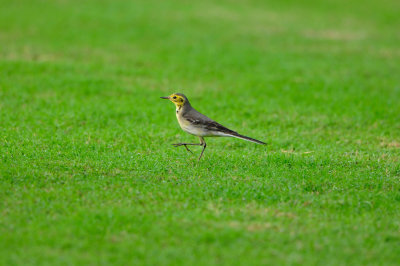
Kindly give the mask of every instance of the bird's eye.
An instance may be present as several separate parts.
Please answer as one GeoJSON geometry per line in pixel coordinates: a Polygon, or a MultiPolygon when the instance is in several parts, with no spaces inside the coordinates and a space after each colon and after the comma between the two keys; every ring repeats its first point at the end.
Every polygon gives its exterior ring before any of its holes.
{"type": "Polygon", "coordinates": [[[173,99],[176,99],[178,97],[174,96],[173,99]]]}

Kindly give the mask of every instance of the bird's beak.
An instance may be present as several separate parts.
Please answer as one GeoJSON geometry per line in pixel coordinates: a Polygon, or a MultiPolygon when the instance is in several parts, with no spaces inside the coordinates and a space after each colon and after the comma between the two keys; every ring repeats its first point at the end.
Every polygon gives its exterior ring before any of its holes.
{"type": "Polygon", "coordinates": [[[159,97],[162,99],[169,99],[169,97],[159,97]]]}

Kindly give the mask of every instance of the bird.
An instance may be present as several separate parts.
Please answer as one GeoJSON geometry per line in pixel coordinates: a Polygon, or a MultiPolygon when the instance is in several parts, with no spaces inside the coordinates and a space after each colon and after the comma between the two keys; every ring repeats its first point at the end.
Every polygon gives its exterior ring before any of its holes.
{"type": "Polygon", "coordinates": [[[204,139],[206,137],[232,137],[241,139],[263,145],[267,144],[253,138],[242,135],[224,126],[202,114],[192,107],[188,99],[184,94],[180,93],[174,93],[169,96],[160,97],[160,98],[169,100],[176,105],[176,116],[179,124],[182,129],[186,132],[192,135],[199,137],[201,143],[181,143],[171,144],[176,147],[183,146],[187,149],[186,150],[192,153],[190,149],[187,146],[191,145],[203,147],[202,151],[198,159],[199,162],[207,146],[207,145],[204,139]]]}

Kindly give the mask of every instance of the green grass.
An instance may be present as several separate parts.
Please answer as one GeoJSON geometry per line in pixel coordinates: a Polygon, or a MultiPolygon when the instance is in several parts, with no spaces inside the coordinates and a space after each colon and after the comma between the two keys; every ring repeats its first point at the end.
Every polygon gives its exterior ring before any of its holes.
{"type": "Polygon", "coordinates": [[[400,260],[400,21],[398,1],[243,1],[52,1],[0,0],[0,263],[4,265],[86,265],[91,264],[212,265],[293,264],[318,265],[396,265],[400,260]],[[182,148],[173,148],[172,143],[198,140],[181,131],[176,121],[173,105],[158,98],[175,92],[184,92],[198,110],[240,133],[268,142],[267,147],[235,139],[207,139],[208,147],[201,162],[196,161],[200,148],[192,156],[182,148]]]}

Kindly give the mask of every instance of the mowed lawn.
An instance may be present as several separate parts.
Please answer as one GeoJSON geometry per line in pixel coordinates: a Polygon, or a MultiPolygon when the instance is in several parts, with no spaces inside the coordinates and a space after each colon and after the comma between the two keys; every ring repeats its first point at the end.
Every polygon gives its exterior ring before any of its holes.
{"type": "Polygon", "coordinates": [[[374,1],[254,1],[130,1],[116,0],[52,1],[0,0],[0,264],[7,265],[228,265],[293,264],[316,265],[394,265],[400,262],[400,30],[400,2],[396,0],[374,1]],[[195,108],[228,127],[268,143],[265,147],[236,139],[206,138],[208,146],[201,161],[197,162],[201,147],[193,147],[194,155],[170,144],[180,142],[198,142],[197,138],[181,131],[176,120],[174,104],[159,98],[175,92],[186,93],[195,108]]]}

